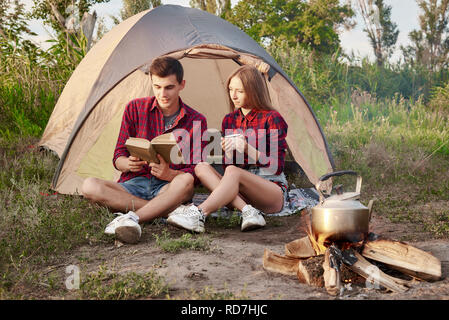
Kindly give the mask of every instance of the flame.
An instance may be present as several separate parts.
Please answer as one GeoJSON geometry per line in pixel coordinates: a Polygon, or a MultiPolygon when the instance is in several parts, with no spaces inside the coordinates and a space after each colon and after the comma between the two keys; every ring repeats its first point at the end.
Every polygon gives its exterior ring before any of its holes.
{"type": "Polygon", "coordinates": [[[310,219],[310,215],[308,215],[307,214],[305,223],[306,229],[307,230],[305,230],[310,241],[312,246],[318,256],[319,255],[324,254],[327,248],[324,244],[326,239],[328,235],[320,234],[316,240],[313,234],[310,219]]]}

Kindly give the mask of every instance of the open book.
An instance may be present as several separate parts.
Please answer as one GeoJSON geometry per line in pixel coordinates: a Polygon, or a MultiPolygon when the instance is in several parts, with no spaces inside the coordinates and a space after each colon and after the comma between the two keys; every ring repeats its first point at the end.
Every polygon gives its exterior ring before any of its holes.
{"type": "Polygon", "coordinates": [[[144,138],[139,138],[131,137],[127,139],[125,145],[131,155],[139,158],[142,160],[159,164],[160,162],[157,156],[157,153],[161,155],[167,163],[184,164],[184,160],[182,156],[182,153],[177,143],[174,135],[170,131],[170,133],[163,134],[154,138],[150,141],[144,138]]]}

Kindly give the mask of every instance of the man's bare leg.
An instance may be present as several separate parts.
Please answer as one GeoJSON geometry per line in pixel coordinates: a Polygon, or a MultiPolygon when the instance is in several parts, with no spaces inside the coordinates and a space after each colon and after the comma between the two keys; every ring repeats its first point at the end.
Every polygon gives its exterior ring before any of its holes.
{"type": "Polygon", "coordinates": [[[149,201],[142,207],[135,212],[139,217],[139,222],[149,221],[159,217],[164,217],[179,206],[181,204],[191,199],[194,191],[194,179],[192,175],[188,173],[184,173],[178,175],[168,184],[163,187],[157,196],[149,201]]]}
{"type": "Polygon", "coordinates": [[[81,190],[84,197],[95,203],[105,206],[114,210],[123,212],[134,211],[139,209],[146,205],[148,201],[130,194],[125,188],[118,183],[91,177],[88,177],[84,182],[81,190]]]}

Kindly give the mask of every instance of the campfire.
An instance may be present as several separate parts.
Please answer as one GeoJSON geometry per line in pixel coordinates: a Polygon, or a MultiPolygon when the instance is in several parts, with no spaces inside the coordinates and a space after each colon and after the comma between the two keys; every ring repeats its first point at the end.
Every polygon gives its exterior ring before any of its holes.
{"type": "Polygon", "coordinates": [[[297,277],[299,282],[318,287],[324,287],[330,295],[341,295],[349,285],[363,285],[372,288],[402,293],[406,291],[417,281],[436,281],[441,279],[441,262],[431,254],[403,242],[386,239],[369,232],[361,242],[343,242],[329,241],[331,235],[313,235],[310,220],[306,220],[306,227],[307,236],[285,244],[285,254],[281,255],[265,248],[263,260],[263,266],[265,270],[297,277]]]}

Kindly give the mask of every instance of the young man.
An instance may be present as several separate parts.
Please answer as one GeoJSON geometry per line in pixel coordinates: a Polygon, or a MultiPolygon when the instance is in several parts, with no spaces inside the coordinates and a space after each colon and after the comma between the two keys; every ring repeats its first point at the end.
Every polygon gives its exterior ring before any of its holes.
{"type": "Polygon", "coordinates": [[[188,201],[192,198],[194,185],[198,181],[194,174],[195,164],[201,161],[201,152],[205,144],[200,137],[207,128],[206,117],[184,104],[179,96],[185,85],[182,66],[178,60],[168,57],[161,57],[154,60],[150,68],[150,74],[154,96],[136,99],[129,102],[125,109],[113,159],[114,167],[122,172],[118,182],[107,181],[91,177],[85,180],[82,187],[82,192],[85,197],[92,201],[123,212],[106,227],[105,233],[114,234],[118,240],[128,243],[136,243],[140,239],[141,231],[139,223],[166,216],[184,202],[188,201]],[[160,164],[146,162],[130,155],[125,146],[126,140],[130,137],[139,137],[151,140],[155,137],[168,132],[179,132],[184,133],[179,144],[184,155],[184,150],[190,150],[190,159],[185,159],[187,164],[168,164],[159,154],[160,164]]]}

